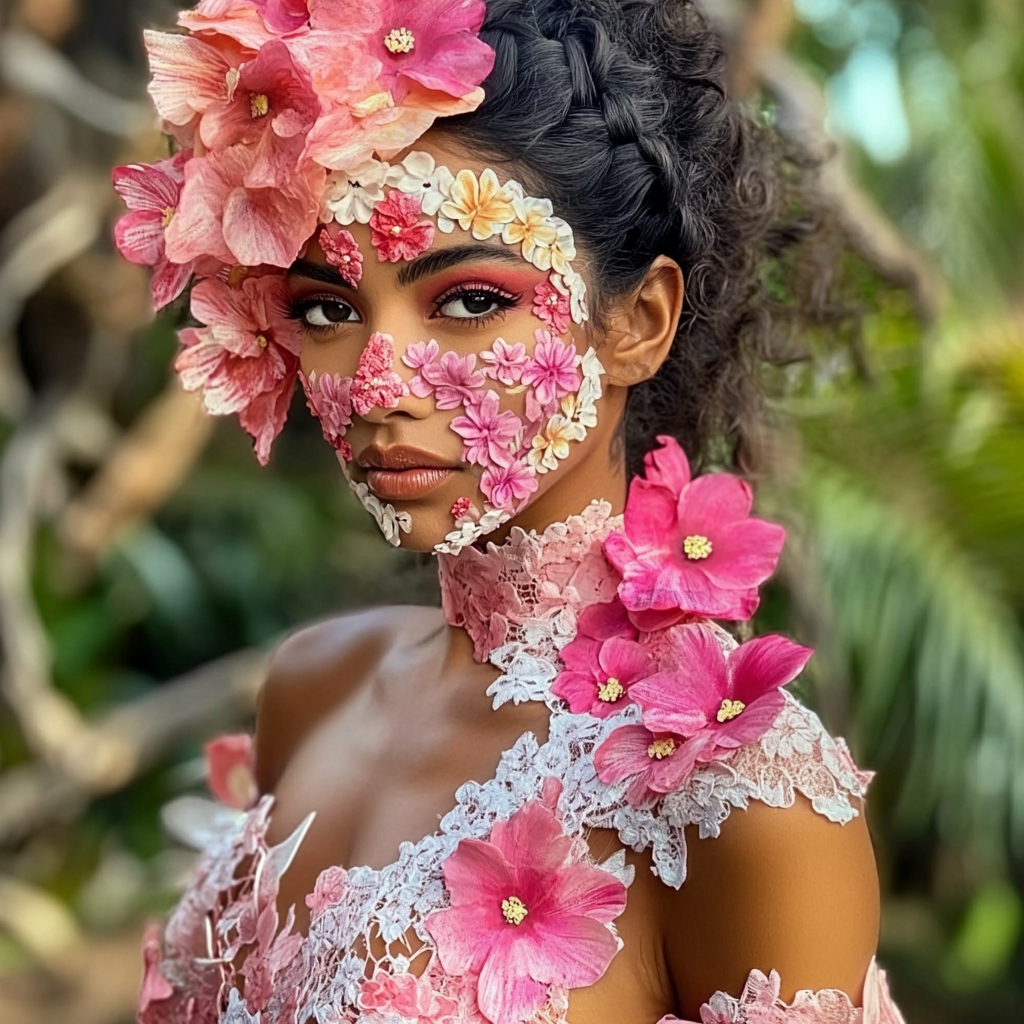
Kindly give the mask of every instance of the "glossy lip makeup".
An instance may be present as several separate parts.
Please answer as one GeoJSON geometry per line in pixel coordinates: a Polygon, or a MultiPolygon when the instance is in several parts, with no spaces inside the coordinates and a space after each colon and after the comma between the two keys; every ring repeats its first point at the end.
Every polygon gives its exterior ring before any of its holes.
{"type": "Polygon", "coordinates": [[[366,471],[366,483],[372,493],[381,500],[414,500],[428,495],[450,479],[455,474],[461,472],[461,467],[453,466],[431,453],[411,446],[397,445],[386,447],[371,445],[360,456],[357,461],[359,466],[366,471]]]}

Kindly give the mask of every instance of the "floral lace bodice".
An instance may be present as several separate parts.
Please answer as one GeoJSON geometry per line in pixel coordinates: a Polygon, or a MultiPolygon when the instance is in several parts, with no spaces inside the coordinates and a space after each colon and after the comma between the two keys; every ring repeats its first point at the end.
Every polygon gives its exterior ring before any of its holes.
{"type": "MultiPolygon", "coordinates": [[[[841,825],[855,817],[871,776],[856,767],[845,744],[827,734],[816,715],[780,689],[767,726],[755,740],[724,748],[706,748],[677,787],[638,791],[635,775],[615,779],[614,760],[600,753],[619,735],[645,730],[649,704],[638,696],[674,664],[673,630],[696,631],[717,657],[736,660],[736,641],[708,621],[632,633],[607,650],[647,658],[638,683],[624,673],[601,684],[606,706],[577,714],[564,696],[573,676],[566,666],[580,662],[568,645],[582,642],[594,609],[611,608],[622,578],[605,555],[606,539],[623,528],[606,503],[594,502],[583,514],[549,527],[541,536],[514,529],[506,543],[439,557],[446,620],[469,631],[478,661],[490,660],[502,673],[488,691],[495,703],[543,700],[550,710],[549,738],[542,744],[528,732],[503,754],[493,779],[462,785],[436,833],[400,847],[398,858],[384,869],[328,867],[306,900],[312,914],[308,935],[294,933],[291,913],[282,923],[276,908],[278,884],[305,832],[308,820],[285,843],[269,848],[265,837],[274,797],[265,795],[246,811],[219,811],[219,823],[207,829],[200,865],[161,937],[149,936],[140,1019],[146,1024],[316,1024],[496,1021],[482,995],[488,962],[479,962],[482,934],[472,950],[459,950],[456,932],[487,916],[473,901],[492,899],[498,938],[513,934],[541,905],[516,870],[514,833],[524,843],[557,850],[558,873],[574,874],[565,891],[588,887],[587,905],[545,911],[548,925],[563,913],[606,937],[609,960],[621,944],[612,921],[625,904],[631,876],[623,850],[601,865],[592,863],[584,838],[590,828],[615,829],[624,847],[649,852],[653,871],[668,886],[686,883],[685,825],[695,826],[701,837],[715,837],[730,814],[754,801],[786,808],[802,793],[818,813],[841,825]],[[486,871],[467,869],[473,857],[497,857],[519,881],[515,892],[485,890],[486,871]]],[[[801,993],[790,1008],[778,1001],[779,978],[754,972],[738,999],[719,992],[701,1009],[704,1024],[742,1021],[885,1022],[901,1020],[885,989],[884,976],[872,965],[865,1008],[855,1008],[842,992],[801,993]]],[[[581,980],[557,973],[528,980],[532,986],[531,1022],[564,1023],[568,990],[581,980]]],[[[754,704],[722,704],[739,722],[754,704]]],[[[650,732],[649,752],[666,742],[661,726],[650,732]]],[[[592,966],[591,982],[602,974],[608,960],[592,966]]],[[[650,753],[652,767],[673,759],[650,753]]]]}

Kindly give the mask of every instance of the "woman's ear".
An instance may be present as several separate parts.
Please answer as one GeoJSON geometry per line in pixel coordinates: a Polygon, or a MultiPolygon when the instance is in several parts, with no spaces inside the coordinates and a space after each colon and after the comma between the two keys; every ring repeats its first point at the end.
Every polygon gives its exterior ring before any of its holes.
{"type": "Polygon", "coordinates": [[[665,256],[658,255],[641,283],[632,293],[616,299],[604,316],[607,328],[598,353],[610,384],[627,387],[654,376],[667,356],[675,337],[684,297],[684,284],[681,270],[676,262],[665,256]]]}

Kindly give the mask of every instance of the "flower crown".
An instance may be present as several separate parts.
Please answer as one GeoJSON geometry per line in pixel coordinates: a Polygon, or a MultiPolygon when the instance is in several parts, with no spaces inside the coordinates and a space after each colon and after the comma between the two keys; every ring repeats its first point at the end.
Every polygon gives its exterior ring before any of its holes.
{"type": "MultiPolygon", "coordinates": [[[[165,129],[180,147],[173,157],[150,165],[132,164],[114,170],[114,186],[130,211],[115,226],[115,243],[128,260],[153,268],[152,292],[157,309],[177,298],[194,277],[228,284],[231,294],[210,288],[191,306],[206,329],[183,331],[184,351],[178,365],[186,388],[202,390],[210,413],[235,413],[255,439],[257,456],[266,463],[273,439],[281,429],[298,373],[299,331],[287,318],[286,271],[322,223],[370,219],[363,207],[371,177],[424,134],[437,117],[473,111],[483,100],[482,82],[493,68],[494,51],[477,37],[486,14],[481,0],[202,0],[196,8],[178,15],[185,33],[145,32],[152,77],[149,89],[165,129]]],[[[420,169],[406,167],[405,178],[420,169]]]]}

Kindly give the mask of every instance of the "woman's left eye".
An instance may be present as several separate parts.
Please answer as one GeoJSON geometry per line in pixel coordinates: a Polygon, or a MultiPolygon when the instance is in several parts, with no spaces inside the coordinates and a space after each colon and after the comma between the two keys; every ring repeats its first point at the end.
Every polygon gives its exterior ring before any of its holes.
{"type": "Polygon", "coordinates": [[[515,305],[516,297],[497,289],[474,287],[464,287],[456,292],[452,292],[438,300],[434,315],[454,319],[484,319],[501,312],[515,305]]]}

